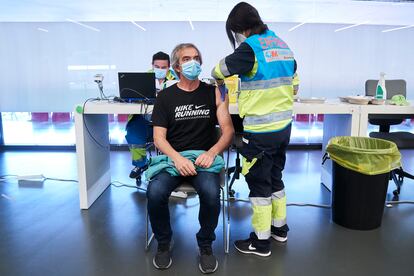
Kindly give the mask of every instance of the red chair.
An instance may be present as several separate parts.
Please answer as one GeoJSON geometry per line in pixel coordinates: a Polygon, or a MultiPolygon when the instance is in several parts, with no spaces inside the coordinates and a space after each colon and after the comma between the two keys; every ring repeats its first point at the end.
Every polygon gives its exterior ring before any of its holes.
{"type": "Polygon", "coordinates": [[[117,117],[118,122],[126,122],[128,119],[128,114],[118,114],[117,117]]]}
{"type": "Polygon", "coordinates": [[[319,122],[323,122],[324,120],[324,114],[317,114],[317,121],[319,122]]]}
{"type": "Polygon", "coordinates": [[[31,121],[34,122],[45,122],[49,121],[49,113],[47,112],[31,112],[31,121]]]}
{"type": "Polygon", "coordinates": [[[300,122],[309,122],[310,120],[310,115],[308,114],[296,114],[295,119],[295,121],[300,122]]]}
{"type": "Polygon", "coordinates": [[[71,118],[70,113],[68,112],[53,112],[52,115],[52,122],[70,122],[71,118]]]}

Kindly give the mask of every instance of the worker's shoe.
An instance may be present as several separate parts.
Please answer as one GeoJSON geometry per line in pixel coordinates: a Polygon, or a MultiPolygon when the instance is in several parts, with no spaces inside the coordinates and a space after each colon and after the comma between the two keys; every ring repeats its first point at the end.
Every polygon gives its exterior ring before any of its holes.
{"type": "Polygon", "coordinates": [[[158,247],[157,252],[153,259],[153,265],[158,269],[162,270],[167,269],[172,265],[172,261],[170,244],[166,244],[158,244],[158,247]]]}
{"type": "Polygon", "coordinates": [[[148,165],[144,165],[143,167],[139,167],[137,166],[132,169],[129,175],[130,178],[136,179],[140,178],[142,174],[148,167],[148,165]]]}
{"type": "Polygon", "coordinates": [[[216,271],[218,267],[218,262],[216,258],[213,254],[212,247],[210,246],[206,246],[208,247],[200,247],[199,267],[200,271],[205,274],[207,274],[212,273],[216,271]]]}
{"type": "Polygon", "coordinates": [[[253,239],[251,238],[244,240],[239,240],[235,241],[234,245],[236,249],[240,252],[244,254],[252,254],[263,257],[267,257],[271,255],[271,253],[270,249],[258,248],[257,247],[253,245],[253,239]]]}
{"type": "Polygon", "coordinates": [[[286,242],[288,238],[287,236],[289,229],[288,225],[283,225],[285,226],[279,227],[271,226],[271,237],[277,241],[280,242],[286,242]]]}

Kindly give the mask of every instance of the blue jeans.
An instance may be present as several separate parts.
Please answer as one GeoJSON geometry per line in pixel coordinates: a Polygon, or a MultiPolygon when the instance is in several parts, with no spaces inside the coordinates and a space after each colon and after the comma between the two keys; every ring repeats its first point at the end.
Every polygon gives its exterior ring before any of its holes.
{"type": "Polygon", "coordinates": [[[217,225],[220,211],[220,178],[219,174],[207,172],[198,172],[197,176],[185,177],[180,176],[175,177],[165,172],[161,172],[152,179],[147,188],[148,207],[148,211],[151,224],[155,237],[159,244],[166,244],[171,241],[172,233],[170,222],[170,217],[168,205],[170,194],[181,184],[184,179],[190,183],[194,187],[198,194],[200,199],[200,206],[198,219],[201,227],[199,231],[196,235],[199,247],[211,246],[216,237],[214,232],[217,225]]]}

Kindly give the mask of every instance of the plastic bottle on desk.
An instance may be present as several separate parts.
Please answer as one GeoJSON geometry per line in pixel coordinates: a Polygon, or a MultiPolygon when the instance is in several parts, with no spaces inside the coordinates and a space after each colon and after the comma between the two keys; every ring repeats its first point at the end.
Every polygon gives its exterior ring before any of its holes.
{"type": "Polygon", "coordinates": [[[380,73],[380,78],[377,85],[376,90],[375,98],[378,99],[387,99],[387,96],[385,84],[385,73],[383,72],[380,73]]]}

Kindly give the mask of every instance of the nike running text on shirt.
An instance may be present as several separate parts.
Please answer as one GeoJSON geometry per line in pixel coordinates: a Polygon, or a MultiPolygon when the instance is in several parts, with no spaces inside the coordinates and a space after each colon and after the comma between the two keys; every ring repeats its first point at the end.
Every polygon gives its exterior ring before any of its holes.
{"type": "Polygon", "coordinates": [[[205,109],[200,109],[205,106],[207,106],[205,104],[201,105],[188,104],[190,105],[185,105],[177,106],[175,109],[175,116],[174,116],[176,120],[183,120],[194,119],[202,117],[203,118],[210,118],[210,110],[209,108],[205,109]]]}

